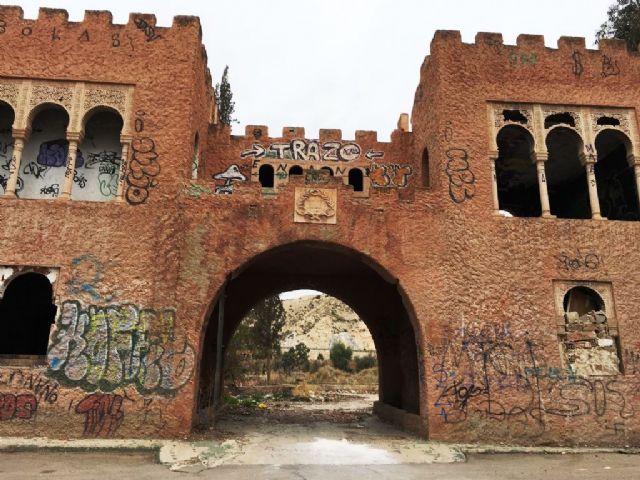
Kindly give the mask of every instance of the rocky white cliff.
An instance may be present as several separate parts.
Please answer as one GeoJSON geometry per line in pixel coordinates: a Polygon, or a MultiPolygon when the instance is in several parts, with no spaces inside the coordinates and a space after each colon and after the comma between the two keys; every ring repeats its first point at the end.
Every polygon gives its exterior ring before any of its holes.
{"type": "Polygon", "coordinates": [[[286,314],[286,324],[284,328],[288,333],[281,345],[283,351],[301,342],[311,349],[309,359],[316,359],[320,353],[328,360],[330,347],[339,341],[352,348],[356,357],[370,353],[375,353],[375,347],[371,336],[366,326],[349,306],[337,299],[326,295],[311,295],[282,301],[286,314]]]}

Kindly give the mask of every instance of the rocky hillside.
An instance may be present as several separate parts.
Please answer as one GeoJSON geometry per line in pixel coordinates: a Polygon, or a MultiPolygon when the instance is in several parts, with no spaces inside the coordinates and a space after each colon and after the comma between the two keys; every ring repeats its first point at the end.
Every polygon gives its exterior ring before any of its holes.
{"type": "Polygon", "coordinates": [[[363,355],[371,352],[375,353],[375,348],[370,333],[365,325],[351,308],[336,298],[325,295],[312,295],[282,301],[287,315],[287,319],[284,330],[289,332],[282,344],[282,349],[285,350],[301,342],[311,349],[309,359],[316,359],[319,353],[328,359],[329,350],[334,343],[340,341],[353,349],[355,355],[363,355]]]}

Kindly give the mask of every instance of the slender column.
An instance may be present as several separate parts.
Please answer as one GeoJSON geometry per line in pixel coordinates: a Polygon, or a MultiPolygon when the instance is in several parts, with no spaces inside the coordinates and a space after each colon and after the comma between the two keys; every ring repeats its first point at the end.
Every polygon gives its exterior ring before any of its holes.
{"type": "Polygon", "coordinates": [[[635,175],[636,184],[636,188],[637,198],[640,205],[640,159],[637,159],[634,154],[627,155],[627,160],[629,164],[633,166],[635,175]]]}
{"type": "Polygon", "coordinates": [[[599,220],[604,219],[601,215],[595,173],[595,155],[590,155],[586,156],[580,156],[586,170],[589,198],[592,215],[592,219],[599,220]]]}
{"type": "Polygon", "coordinates": [[[16,188],[18,180],[23,150],[26,142],[26,132],[22,132],[18,133],[14,131],[13,138],[14,136],[14,143],[12,155],[9,166],[9,176],[5,190],[4,196],[9,197],[16,197],[16,188]]]}
{"type": "Polygon", "coordinates": [[[490,155],[490,163],[492,183],[492,195],[494,207],[494,214],[499,216],[499,201],[497,179],[495,163],[497,159],[497,153],[495,153],[490,155]]]}
{"type": "Polygon", "coordinates": [[[63,188],[59,198],[66,200],[71,200],[71,192],[76,171],[75,168],[78,146],[80,142],[81,135],[74,133],[67,133],[67,140],[69,141],[68,150],[68,155],[64,181],[63,184],[63,188]]]}
{"type": "Polygon", "coordinates": [[[118,182],[116,198],[117,202],[124,202],[124,189],[125,179],[128,163],[128,158],[130,149],[131,137],[127,136],[121,136],[121,144],[122,148],[121,153],[121,161],[119,169],[118,178],[118,182]]]}
{"type": "Polygon", "coordinates": [[[545,169],[545,162],[548,158],[548,153],[544,152],[534,154],[538,181],[540,199],[542,214],[542,218],[555,218],[555,216],[551,215],[549,198],[548,194],[547,181],[545,169]]]}

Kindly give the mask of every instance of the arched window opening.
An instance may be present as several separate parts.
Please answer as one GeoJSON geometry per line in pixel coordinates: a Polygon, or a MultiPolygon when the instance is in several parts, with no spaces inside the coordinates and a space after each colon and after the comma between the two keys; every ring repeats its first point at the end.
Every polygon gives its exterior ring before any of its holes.
{"type": "Polygon", "coordinates": [[[260,184],[264,188],[274,188],[274,167],[268,164],[263,164],[259,169],[258,175],[260,184]]]}
{"type": "Polygon", "coordinates": [[[348,173],[348,184],[353,186],[354,192],[362,192],[364,188],[363,173],[359,168],[351,168],[348,173]]]}
{"type": "Polygon", "coordinates": [[[329,176],[333,176],[334,175],[333,170],[329,167],[322,167],[321,170],[324,171],[328,172],[329,176]]]}
{"type": "Polygon", "coordinates": [[[423,188],[427,189],[431,187],[430,177],[429,162],[429,155],[428,150],[426,147],[423,151],[421,162],[422,186],[423,188]]]}
{"type": "Polygon", "coordinates": [[[194,149],[192,158],[191,171],[191,179],[197,179],[198,175],[200,156],[200,148],[199,133],[196,131],[194,139],[194,149]]]}
{"type": "Polygon", "coordinates": [[[499,210],[518,217],[536,217],[541,215],[541,209],[538,180],[533,155],[533,138],[528,131],[518,126],[508,125],[500,130],[497,137],[497,142],[499,154],[495,164],[499,204],[499,210]]]}
{"type": "Polygon", "coordinates": [[[289,170],[289,175],[303,175],[303,169],[302,167],[298,165],[293,165],[289,170]]]}
{"type": "Polygon", "coordinates": [[[20,275],[13,279],[7,286],[0,304],[0,323],[2,330],[0,337],[0,355],[46,355],[49,337],[50,329],[55,320],[56,308],[52,302],[53,294],[51,284],[45,275],[33,272],[29,272],[20,275]]]}
{"type": "Polygon", "coordinates": [[[640,207],[634,170],[627,160],[628,147],[631,141],[621,132],[609,129],[602,132],[596,137],[595,145],[598,156],[598,160],[595,166],[595,173],[601,212],[602,216],[612,220],[640,220],[640,207]]]}
{"type": "MultiPolygon", "coordinates": [[[[20,196],[24,198],[57,198],[62,191],[68,155],[68,149],[69,143],[66,138],[66,132],[69,121],[69,116],[63,108],[56,105],[47,105],[37,113],[31,124],[31,134],[25,145],[20,167],[19,177],[23,186],[20,196]]],[[[78,153],[76,164],[83,161],[82,155],[78,153]]]]}
{"type": "Polygon", "coordinates": [[[72,199],[90,201],[107,201],[112,200],[116,197],[121,163],[121,150],[120,135],[123,124],[122,119],[118,113],[110,110],[101,110],[93,114],[86,123],[84,138],[78,149],[76,160],[76,168],[72,190],[72,199]]]}
{"type": "Polygon", "coordinates": [[[545,168],[549,197],[551,213],[560,218],[587,219],[591,217],[586,171],[580,159],[580,154],[583,150],[583,142],[576,132],[567,128],[560,127],[551,131],[547,136],[546,142],[549,155],[548,159],[545,163],[545,168]]]}
{"type": "Polygon", "coordinates": [[[565,314],[573,312],[579,316],[585,315],[591,312],[604,311],[605,308],[603,299],[601,297],[597,292],[590,288],[582,286],[577,286],[568,290],[563,299],[563,305],[565,314]]]}
{"type": "MultiPolygon", "coordinates": [[[[13,109],[7,104],[0,102],[0,184],[1,192],[4,193],[10,175],[11,167],[11,160],[13,156],[13,148],[14,142],[12,134],[12,128],[15,117],[13,109]]],[[[17,191],[19,186],[18,184],[16,189],[17,191]]]]}
{"type": "Polygon", "coordinates": [[[547,116],[545,119],[544,126],[546,130],[556,125],[567,125],[575,128],[575,120],[573,116],[567,112],[562,113],[558,113],[547,116]]]}

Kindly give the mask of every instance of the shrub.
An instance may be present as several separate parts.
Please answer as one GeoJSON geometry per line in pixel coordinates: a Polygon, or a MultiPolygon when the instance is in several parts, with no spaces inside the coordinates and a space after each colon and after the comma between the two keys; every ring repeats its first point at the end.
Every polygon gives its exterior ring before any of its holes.
{"type": "Polygon", "coordinates": [[[355,358],[355,367],[357,372],[377,366],[377,359],[373,354],[368,354],[368,355],[355,358]]]}
{"type": "Polygon", "coordinates": [[[334,367],[349,373],[350,370],[349,364],[352,358],[353,353],[352,349],[341,342],[337,342],[331,347],[330,354],[330,359],[334,367]]]}

